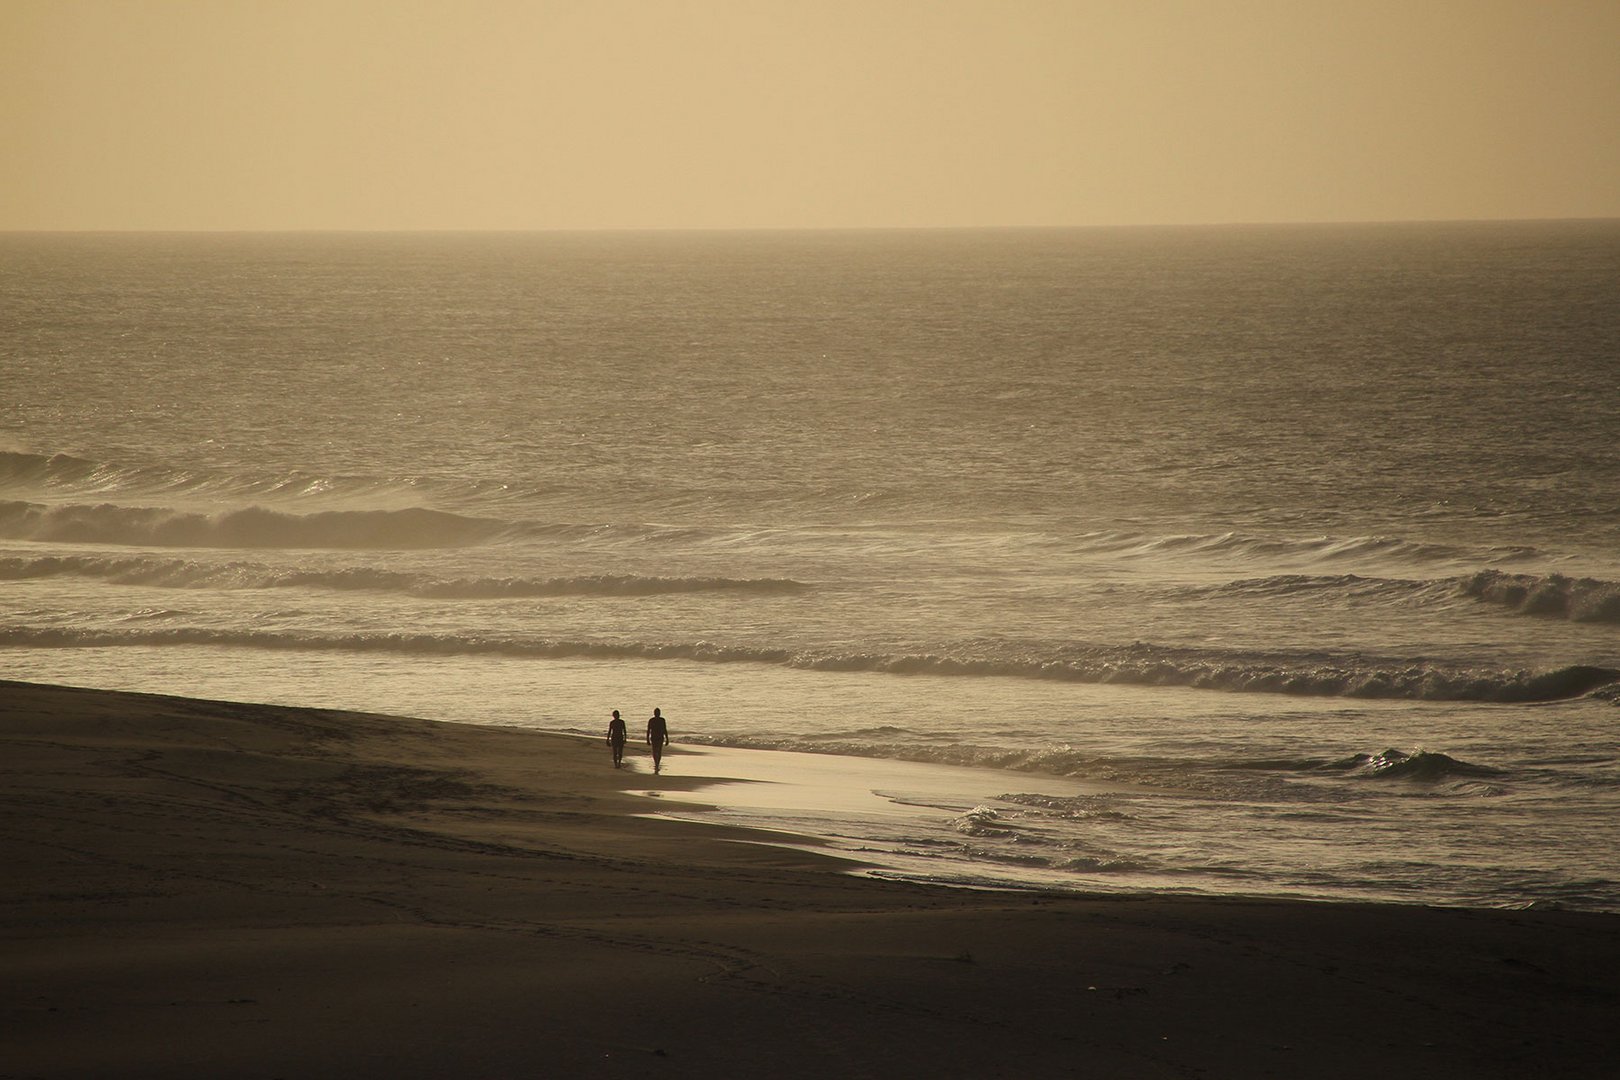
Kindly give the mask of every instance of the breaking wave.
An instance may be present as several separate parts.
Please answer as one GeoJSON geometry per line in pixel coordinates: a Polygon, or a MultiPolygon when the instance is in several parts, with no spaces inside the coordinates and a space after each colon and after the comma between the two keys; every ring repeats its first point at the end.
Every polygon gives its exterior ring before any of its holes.
{"type": "Polygon", "coordinates": [[[1512,573],[1487,569],[1461,576],[1424,579],[1392,578],[1346,574],[1285,574],[1235,580],[1215,585],[1189,586],[1176,594],[1194,600],[1209,597],[1229,597],[1267,600],[1324,595],[1367,601],[1451,603],[1459,597],[1500,605],[1515,614],[1559,618],[1582,623],[1620,624],[1620,582],[1555,574],[1512,573]]]}
{"type": "Polygon", "coordinates": [[[906,674],[1022,676],[1066,681],[1353,698],[1499,702],[1535,702],[1573,698],[1620,680],[1620,670],[1579,664],[1541,672],[1460,666],[1428,661],[1406,661],[1324,655],[1283,655],[1176,648],[1137,643],[1127,646],[1082,646],[1051,660],[1006,660],[986,657],[926,655],[869,656],[827,656],[804,662],[802,666],[825,670],[870,670],[906,674]]]}
{"type": "Polygon", "coordinates": [[[558,596],[640,596],[724,590],[777,594],[804,591],[810,586],[790,579],[739,579],[720,577],[667,577],[624,575],[586,575],[554,578],[500,577],[444,578],[426,574],[359,567],[314,570],[278,568],[250,562],[207,564],[178,558],[69,556],[0,557],[0,580],[23,580],[70,575],[118,584],[171,588],[226,589],[304,588],[391,592],[432,599],[495,599],[558,596]]]}
{"type": "Polygon", "coordinates": [[[675,660],[720,663],[763,663],[809,670],[946,676],[1035,678],[1075,682],[1372,699],[1528,703],[1571,699],[1620,684],[1620,669],[1577,664],[1543,671],[1493,669],[1436,663],[1305,656],[1283,657],[1141,645],[1079,647],[1059,660],[966,655],[839,653],[692,642],[578,641],[519,636],[365,632],[335,633],[178,627],[159,629],[87,629],[16,626],[0,630],[0,647],[75,647],[211,645],[274,649],[339,650],[446,655],[500,655],[516,657],[675,660]]]}
{"type": "Polygon", "coordinates": [[[1463,595],[1504,606],[1518,613],[1565,618],[1577,622],[1620,624],[1620,582],[1588,578],[1573,578],[1562,575],[1511,574],[1493,570],[1484,570],[1463,579],[1458,586],[1463,595]]]}

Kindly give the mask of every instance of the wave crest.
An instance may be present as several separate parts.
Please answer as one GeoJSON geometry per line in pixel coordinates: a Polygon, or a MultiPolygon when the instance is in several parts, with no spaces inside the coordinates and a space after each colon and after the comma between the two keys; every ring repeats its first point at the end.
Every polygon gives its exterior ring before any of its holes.
{"type": "Polygon", "coordinates": [[[426,509],[328,511],[299,515],[257,507],[206,514],[162,508],[96,504],[50,505],[21,501],[0,501],[0,537],[19,540],[158,547],[400,549],[459,547],[493,540],[509,527],[505,523],[426,509]]]}
{"type": "Polygon", "coordinates": [[[738,579],[718,577],[668,577],[625,575],[589,575],[549,578],[502,577],[442,578],[426,574],[361,567],[322,569],[283,569],[250,562],[207,563],[175,558],[64,555],[32,558],[0,557],[0,580],[21,580],[70,575],[121,584],[169,588],[242,589],[297,588],[395,592],[432,599],[496,599],[560,596],[642,596],[720,590],[763,593],[793,593],[810,587],[792,579],[738,579]]]}
{"type": "Polygon", "coordinates": [[[1538,557],[1541,553],[1531,547],[1472,549],[1383,535],[1286,537],[1230,532],[1215,534],[1159,534],[1124,531],[1103,531],[1076,536],[1074,543],[1079,551],[1138,558],[1181,557],[1217,558],[1241,562],[1282,560],[1307,565],[1369,559],[1394,560],[1404,564],[1439,565],[1478,560],[1500,562],[1538,557]]]}
{"type": "Polygon", "coordinates": [[[1484,570],[1462,579],[1458,587],[1462,595],[1502,605],[1522,614],[1562,617],[1576,622],[1610,623],[1620,624],[1620,583],[1592,578],[1573,578],[1562,575],[1511,574],[1493,570],[1484,570]]]}
{"type": "Polygon", "coordinates": [[[1466,762],[1443,753],[1418,750],[1411,753],[1391,748],[1377,754],[1362,753],[1332,764],[1328,768],[1379,779],[1399,779],[1432,782],[1464,778],[1496,777],[1503,775],[1502,769],[1466,762]]]}
{"type": "Polygon", "coordinates": [[[32,493],[48,491],[58,496],[144,498],[182,494],[239,500],[311,496],[359,498],[410,496],[430,487],[453,493],[480,490],[501,485],[437,484],[423,477],[399,476],[327,475],[294,471],[240,471],[155,464],[129,464],[92,460],[65,453],[43,454],[0,450],[0,489],[32,493]]]}
{"type": "Polygon", "coordinates": [[[93,475],[100,466],[95,462],[65,454],[45,455],[12,451],[0,451],[0,487],[40,487],[54,483],[68,483],[82,481],[93,475]]]}

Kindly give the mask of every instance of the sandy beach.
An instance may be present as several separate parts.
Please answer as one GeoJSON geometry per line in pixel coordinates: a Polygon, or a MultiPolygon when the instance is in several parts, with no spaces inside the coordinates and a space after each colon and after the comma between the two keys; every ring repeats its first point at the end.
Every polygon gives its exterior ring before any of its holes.
{"type": "Polygon", "coordinates": [[[951,889],[862,878],[847,862],[735,828],[656,817],[657,792],[699,792],[713,777],[613,769],[600,742],[411,719],[5,683],[0,688],[5,803],[0,1077],[745,1077],[1365,1077],[1612,1077],[1620,1066],[1620,919],[1576,912],[1454,910],[1149,896],[1112,897],[951,889]]]}

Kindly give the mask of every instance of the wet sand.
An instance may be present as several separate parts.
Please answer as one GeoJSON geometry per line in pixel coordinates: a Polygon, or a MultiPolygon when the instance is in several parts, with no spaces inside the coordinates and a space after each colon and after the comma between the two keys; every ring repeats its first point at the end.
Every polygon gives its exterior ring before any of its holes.
{"type": "Polygon", "coordinates": [[[1401,906],[977,891],[875,880],[848,872],[849,864],[766,833],[649,815],[660,799],[707,783],[671,761],[664,775],[611,769],[604,745],[590,740],[419,720],[1,683],[0,1077],[1254,1077],[1614,1077],[1620,1068],[1620,917],[1566,912],[1460,911],[1401,906]]]}

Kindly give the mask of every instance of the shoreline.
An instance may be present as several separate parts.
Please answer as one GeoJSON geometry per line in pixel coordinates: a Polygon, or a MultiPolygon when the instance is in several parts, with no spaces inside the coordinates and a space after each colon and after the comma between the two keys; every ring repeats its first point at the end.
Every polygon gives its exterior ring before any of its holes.
{"type": "Polygon", "coordinates": [[[1620,916],[1581,912],[1473,910],[1281,900],[944,888],[848,872],[847,856],[730,823],[669,818],[627,787],[679,793],[683,808],[728,777],[614,772],[600,743],[586,737],[326,710],[265,706],[0,681],[0,770],[4,770],[2,1014],[7,1035],[0,1077],[147,1076],[730,1076],[1350,1076],[1607,1077],[1620,1051],[1620,916]]]}
{"type": "MultiPolygon", "coordinates": [[[[1039,892],[1054,889],[1083,892],[1122,891],[1078,889],[1059,872],[1040,875],[1026,867],[1015,870],[940,854],[937,847],[953,843],[960,834],[955,825],[967,815],[997,808],[1016,809],[1001,798],[1011,782],[1004,772],[988,768],[779,750],[759,750],[695,743],[666,751],[666,772],[694,773],[695,787],[635,788],[636,793],[660,800],[647,813],[672,820],[725,824],[761,833],[761,842],[804,848],[847,861],[849,872],[931,885],[1039,892]]],[[[1120,786],[1027,772],[1018,776],[1019,790],[1057,797],[1099,794],[1120,786]]]]}

